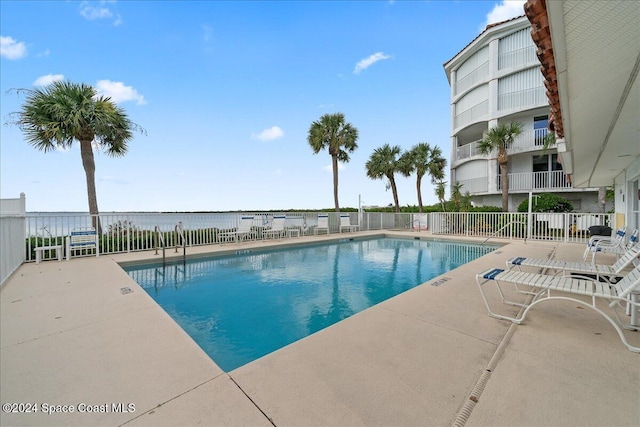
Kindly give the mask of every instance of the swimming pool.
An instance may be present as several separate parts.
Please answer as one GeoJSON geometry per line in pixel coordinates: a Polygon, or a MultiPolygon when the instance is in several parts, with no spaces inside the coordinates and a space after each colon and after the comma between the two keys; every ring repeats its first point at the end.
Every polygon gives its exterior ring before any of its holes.
{"type": "Polygon", "coordinates": [[[245,250],[235,255],[187,260],[186,264],[158,264],[124,267],[125,271],[176,321],[221,368],[227,372],[318,331],[494,250],[496,246],[444,241],[378,238],[374,239],[349,239],[331,243],[264,251],[245,250]]]}

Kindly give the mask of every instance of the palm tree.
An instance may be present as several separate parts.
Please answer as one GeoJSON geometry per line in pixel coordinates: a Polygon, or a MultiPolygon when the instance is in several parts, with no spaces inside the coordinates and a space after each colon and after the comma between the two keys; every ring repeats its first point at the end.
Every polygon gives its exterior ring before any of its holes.
{"type": "Polygon", "coordinates": [[[344,114],[340,113],[333,114],[325,114],[318,120],[313,122],[310,127],[308,134],[308,142],[315,154],[326,148],[331,156],[332,162],[334,196],[335,208],[336,212],[340,212],[338,197],[338,162],[346,163],[350,160],[349,155],[357,148],[358,130],[354,126],[349,123],[345,122],[344,114]]]}
{"type": "Polygon", "coordinates": [[[98,208],[95,183],[95,165],[92,144],[104,150],[106,154],[115,157],[124,155],[127,150],[127,143],[132,137],[133,130],[145,131],[129,120],[125,112],[107,97],[98,95],[96,90],[90,85],[59,81],[40,89],[22,89],[18,91],[26,93],[26,99],[19,112],[12,113],[14,118],[11,123],[16,125],[24,132],[27,142],[39,151],[48,152],[60,148],[70,148],[77,139],[80,145],[80,151],[86,178],[89,211],[93,218],[93,224],[97,231],[101,233],[98,218],[98,208]]]}
{"type": "Polygon", "coordinates": [[[414,146],[410,151],[406,151],[399,159],[399,170],[403,175],[409,177],[415,170],[416,174],[416,185],[419,209],[419,212],[423,213],[423,207],[421,191],[421,182],[425,174],[431,175],[431,182],[435,185],[440,180],[444,178],[444,169],[447,160],[443,158],[440,148],[436,146],[432,147],[427,143],[421,142],[414,146]]]}
{"type": "Polygon", "coordinates": [[[508,212],[508,157],[507,150],[513,143],[516,137],[522,133],[523,125],[519,123],[510,122],[512,123],[498,125],[490,129],[485,135],[482,141],[480,141],[479,146],[481,153],[488,154],[495,149],[499,150],[497,159],[500,167],[502,199],[502,212],[508,212]]]}
{"type": "Polygon", "coordinates": [[[395,184],[394,174],[400,171],[400,163],[398,157],[402,149],[397,145],[393,147],[389,146],[389,144],[386,144],[379,148],[375,149],[369,160],[367,161],[366,166],[367,176],[372,179],[381,179],[386,177],[388,180],[387,189],[391,188],[393,195],[396,211],[396,212],[400,212],[400,208],[398,199],[396,183],[395,184]]]}
{"type": "Polygon", "coordinates": [[[446,212],[445,203],[445,196],[446,184],[447,182],[442,179],[441,179],[436,182],[435,192],[437,197],[441,205],[443,213],[444,212],[446,212]]]}

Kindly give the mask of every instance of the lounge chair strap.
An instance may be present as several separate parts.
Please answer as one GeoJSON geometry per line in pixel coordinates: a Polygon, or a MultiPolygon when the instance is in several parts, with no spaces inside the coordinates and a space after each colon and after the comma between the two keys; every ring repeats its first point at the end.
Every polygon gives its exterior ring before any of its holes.
{"type": "Polygon", "coordinates": [[[489,280],[494,280],[497,275],[505,271],[503,270],[505,269],[500,269],[496,268],[489,271],[483,275],[483,278],[489,280]]]}

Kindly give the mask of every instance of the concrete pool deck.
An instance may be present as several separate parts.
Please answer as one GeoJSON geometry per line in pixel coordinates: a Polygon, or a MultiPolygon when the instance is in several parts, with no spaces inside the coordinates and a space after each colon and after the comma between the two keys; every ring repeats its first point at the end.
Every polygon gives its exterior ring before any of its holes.
{"type": "MultiPolygon", "coordinates": [[[[584,245],[549,242],[495,241],[507,244],[500,249],[231,372],[223,372],[161,308],[117,264],[161,258],[151,252],[144,252],[24,264],[0,287],[0,403],[36,404],[38,413],[0,413],[0,425],[188,426],[192,425],[269,426],[426,426],[541,426],[640,426],[640,355],[627,350],[609,323],[596,313],[568,302],[548,302],[535,307],[521,326],[488,317],[475,281],[475,274],[491,267],[501,267],[510,256],[549,257],[580,260],[584,245]],[[43,409],[75,411],[44,414],[43,409]]],[[[345,235],[283,239],[275,244],[313,242],[346,236],[389,235],[428,238],[428,233],[364,232],[345,235]]],[[[259,242],[188,248],[189,255],[267,246],[274,242],[259,242]]],[[[640,345],[640,332],[624,331],[631,344],[640,345]]],[[[500,305],[496,294],[492,300],[503,313],[516,314],[516,308],[500,305]]]]}

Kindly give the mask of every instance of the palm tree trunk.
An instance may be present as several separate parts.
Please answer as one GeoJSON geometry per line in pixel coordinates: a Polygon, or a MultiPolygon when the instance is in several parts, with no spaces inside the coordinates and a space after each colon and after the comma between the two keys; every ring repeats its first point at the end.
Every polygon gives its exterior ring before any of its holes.
{"type": "Polygon", "coordinates": [[[507,163],[500,163],[501,179],[502,201],[502,212],[508,212],[508,172],[507,163]]]}
{"type": "Polygon", "coordinates": [[[396,185],[395,181],[392,175],[389,179],[395,204],[396,212],[400,212],[399,202],[398,197],[396,185]]]}
{"type": "Polygon", "coordinates": [[[420,213],[423,213],[423,207],[421,193],[421,181],[422,177],[418,175],[417,180],[417,185],[416,183],[417,190],[417,194],[419,210],[420,213]]]}
{"type": "Polygon", "coordinates": [[[338,197],[338,160],[337,155],[332,157],[333,180],[334,193],[334,197],[335,209],[338,214],[340,211],[338,197]]]}
{"type": "Polygon", "coordinates": [[[95,165],[93,152],[91,144],[91,140],[80,141],[80,148],[83,166],[85,171],[86,178],[89,212],[92,217],[92,224],[98,234],[101,235],[100,223],[98,216],[99,210],[98,210],[95,180],[95,165]]]}
{"type": "Polygon", "coordinates": [[[599,212],[604,214],[606,211],[606,187],[599,187],[598,190],[598,198],[599,212]]]}

